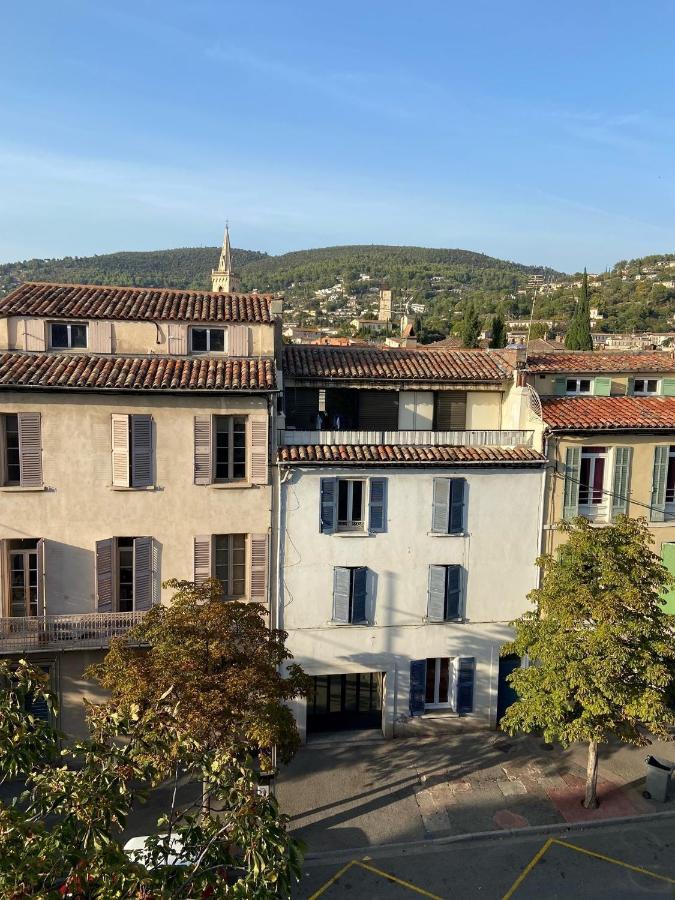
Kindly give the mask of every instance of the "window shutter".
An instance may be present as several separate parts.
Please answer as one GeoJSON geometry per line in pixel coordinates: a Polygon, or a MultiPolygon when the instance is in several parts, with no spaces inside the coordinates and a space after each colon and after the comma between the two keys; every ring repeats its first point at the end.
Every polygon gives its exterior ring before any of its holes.
{"type": "Polygon", "coordinates": [[[358,567],[353,570],[352,601],[352,614],[351,621],[356,624],[361,623],[365,623],[368,621],[366,605],[367,603],[367,567],[358,567]]]}
{"type": "Polygon", "coordinates": [[[459,658],[458,665],[457,700],[456,705],[458,713],[469,713],[473,712],[474,678],[475,664],[474,658],[459,658]]]}
{"type": "Polygon", "coordinates": [[[611,379],[607,377],[594,377],[594,394],[597,396],[610,396],[611,392],[611,379]]]}
{"type": "Polygon", "coordinates": [[[97,611],[101,613],[112,612],[113,604],[113,562],[114,538],[96,541],[96,577],[97,599],[97,611]]]}
{"type": "Polygon", "coordinates": [[[627,381],[627,389],[626,391],[627,395],[633,395],[635,391],[635,379],[631,377],[627,381]]]}
{"type": "Polygon", "coordinates": [[[211,562],[212,538],[209,534],[204,536],[196,536],[194,539],[194,581],[196,585],[200,585],[212,577],[212,564],[211,562]]]}
{"type": "Polygon", "coordinates": [[[130,483],[129,476],[129,416],[125,414],[112,414],[112,482],[114,486],[128,487],[130,483]]]}
{"type": "Polygon", "coordinates": [[[411,716],[420,716],[424,714],[425,708],[426,686],[426,660],[412,660],[410,663],[410,682],[409,707],[411,716]]]}
{"type": "Polygon", "coordinates": [[[252,484],[266,485],[268,481],[268,416],[250,416],[250,480],[252,484]]]}
{"type": "Polygon", "coordinates": [[[465,430],[466,424],[466,392],[440,391],[436,393],[435,428],[440,431],[465,430]]]}
{"type": "Polygon", "coordinates": [[[112,352],[112,323],[108,321],[93,320],[88,323],[88,330],[89,348],[92,352],[108,354],[112,352]]]}
{"type": "Polygon", "coordinates": [[[464,508],[466,492],[466,479],[462,478],[452,478],[450,481],[450,501],[449,534],[461,534],[464,530],[464,508]]]}
{"type": "Polygon", "coordinates": [[[651,521],[665,521],[665,500],[666,484],[669,455],[669,447],[666,445],[657,445],[654,449],[654,459],[652,483],[651,506],[650,517],[651,521]]]}
{"type": "Polygon", "coordinates": [[[333,604],[333,622],[344,624],[349,624],[350,591],[351,585],[351,569],[344,567],[334,567],[333,604]]]}
{"type": "Polygon", "coordinates": [[[194,418],[194,483],[200,485],[211,484],[213,479],[212,448],[212,415],[201,415],[194,418]]]}
{"type": "Polygon", "coordinates": [[[433,478],[433,485],[432,526],[432,532],[435,533],[447,534],[449,525],[450,489],[450,479],[446,478],[433,478]]]}
{"type": "Polygon", "coordinates": [[[579,481],[580,476],[581,454],[581,447],[569,447],[566,452],[564,492],[563,518],[567,520],[574,518],[578,515],[579,481]]]}
{"type": "Polygon", "coordinates": [[[381,533],[386,532],[386,524],[387,478],[371,478],[370,483],[369,508],[369,531],[376,533],[381,533]]]}
{"type": "Polygon", "coordinates": [[[134,610],[139,611],[148,611],[153,603],[154,596],[156,592],[153,588],[153,540],[149,537],[139,537],[134,540],[133,550],[134,566],[134,610]]]}
{"type": "Polygon", "coordinates": [[[38,487],[42,485],[42,457],[41,434],[41,418],[40,413],[19,412],[18,417],[19,453],[20,457],[20,482],[22,486],[38,487]]]}
{"type": "Polygon", "coordinates": [[[45,538],[40,538],[37,542],[37,584],[38,616],[43,615],[46,611],[45,583],[46,579],[45,564],[45,538]]]}
{"type": "Polygon", "coordinates": [[[616,447],[614,453],[614,468],[612,502],[612,516],[627,513],[632,454],[632,447],[616,447]]]}
{"type": "Polygon", "coordinates": [[[28,351],[46,351],[46,324],[44,320],[36,319],[24,319],[24,348],[28,351]]]}
{"type": "Polygon", "coordinates": [[[250,599],[256,602],[267,604],[267,593],[268,542],[268,536],[265,534],[251,536],[251,564],[250,587],[250,599]]]}
{"type": "MultiPolygon", "coordinates": [[[[35,718],[44,722],[49,722],[50,718],[50,711],[47,702],[43,697],[37,698],[33,695],[26,698],[26,712],[35,718]]],[[[47,688],[52,689],[50,668],[47,666],[38,666],[42,673],[50,676],[47,688]]]]}
{"type": "Polygon", "coordinates": [[[337,478],[322,478],[320,484],[320,532],[329,534],[334,532],[336,527],[337,505],[337,478]]]}
{"type": "Polygon", "coordinates": [[[247,326],[243,325],[230,325],[228,328],[228,355],[234,357],[247,357],[249,354],[249,330],[247,326]]]}
{"type": "Polygon", "coordinates": [[[661,384],[661,391],[662,395],[667,396],[675,396],[675,378],[663,378],[661,384]]]}
{"type": "Polygon", "coordinates": [[[131,469],[131,482],[133,487],[144,487],[153,485],[152,445],[153,431],[152,415],[142,414],[133,414],[131,418],[132,452],[131,469]]]}
{"type": "Polygon", "coordinates": [[[554,394],[561,396],[566,394],[566,377],[556,377],[554,380],[554,394]]]}
{"type": "Polygon", "coordinates": [[[446,590],[446,567],[439,565],[430,565],[428,575],[428,598],[427,619],[431,622],[440,622],[444,621],[446,590]]]}
{"type": "Polygon", "coordinates": [[[445,620],[459,619],[462,615],[461,590],[461,567],[458,565],[447,566],[446,606],[445,604],[445,620]]]}
{"type": "Polygon", "coordinates": [[[168,324],[168,353],[171,355],[185,355],[187,352],[187,341],[188,329],[186,324],[173,322],[168,324]]]}

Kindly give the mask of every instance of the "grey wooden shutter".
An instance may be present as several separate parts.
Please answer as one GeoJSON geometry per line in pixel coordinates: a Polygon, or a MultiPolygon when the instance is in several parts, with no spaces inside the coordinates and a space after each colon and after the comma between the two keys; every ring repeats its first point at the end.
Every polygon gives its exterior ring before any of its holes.
{"type": "Polygon", "coordinates": [[[675,396],[675,378],[663,378],[661,384],[661,394],[665,396],[675,396]]]}
{"type": "Polygon", "coordinates": [[[445,620],[459,619],[462,615],[462,568],[458,565],[449,565],[447,569],[446,594],[445,615],[445,620]]]}
{"type": "Polygon", "coordinates": [[[132,446],[131,469],[131,482],[133,487],[144,487],[153,485],[153,452],[153,443],[152,439],[153,435],[152,416],[145,414],[133,414],[131,418],[131,442],[132,446]]]}
{"type": "Polygon", "coordinates": [[[466,491],[466,479],[462,478],[452,478],[450,481],[450,504],[449,525],[448,532],[451,534],[461,534],[464,530],[464,510],[466,491]]]}
{"type": "Polygon", "coordinates": [[[235,357],[247,357],[249,354],[249,328],[244,325],[230,325],[228,328],[228,355],[235,357]]]}
{"type": "Polygon", "coordinates": [[[430,565],[428,573],[428,596],[427,619],[432,622],[444,622],[446,591],[446,567],[441,565],[430,565]]]}
{"type": "Polygon", "coordinates": [[[473,712],[474,681],[475,663],[474,658],[459,658],[458,663],[457,692],[457,700],[456,704],[458,713],[469,713],[473,712]]]}
{"type": "Polygon", "coordinates": [[[557,395],[566,395],[566,385],[567,379],[564,377],[556,377],[554,380],[554,393],[557,395]]]}
{"type": "Polygon", "coordinates": [[[130,459],[129,436],[129,416],[125,414],[112,414],[111,443],[112,467],[112,482],[114,486],[128,487],[130,483],[130,459]]]}
{"type": "Polygon", "coordinates": [[[112,352],[112,323],[108,321],[93,320],[88,323],[88,337],[89,349],[95,353],[103,353],[108,354],[112,352]]]}
{"type": "Polygon", "coordinates": [[[268,481],[268,415],[261,416],[255,415],[250,417],[250,483],[255,484],[266,485],[268,481]]]}
{"type": "Polygon", "coordinates": [[[203,535],[194,537],[194,581],[196,585],[200,585],[212,577],[212,564],[211,560],[212,546],[212,535],[203,535]]]}
{"type": "Polygon", "coordinates": [[[212,446],[212,415],[200,415],[194,417],[194,483],[200,485],[211,484],[213,479],[212,446]]]}
{"type": "Polygon", "coordinates": [[[433,478],[433,485],[432,524],[432,532],[435,533],[447,534],[449,525],[450,491],[450,479],[446,478],[433,478]]]}
{"type": "Polygon", "coordinates": [[[412,660],[410,663],[410,680],[409,707],[411,716],[420,716],[424,714],[425,709],[426,687],[426,659],[421,660],[412,660]]]}
{"type": "Polygon", "coordinates": [[[654,459],[652,481],[651,506],[650,517],[651,521],[665,521],[665,505],[666,485],[669,455],[669,447],[666,445],[657,445],[654,449],[654,459]]]}
{"type": "Polygon", "coordinates": [[[632,447],[616,447],[614,451],[614,465],[613,482],[612,505],[612,516],[627,513],[628,505],[632,451],[632,447]]]}
{"type": "Polygon", "coordinates": [[[336,530],[337,508],[337,478],[322,478],[320,482],[320,531],[323,533],[332,533],[336,530]]]}
{"type": "Polygon", "coordinates": [[[152,537],[139,537],[134,539],[133,548],[134,570],[134,610],[139,611],[145,611],[149,610],[153,602],[153,545],[152,537]]]}
{"type": "Polygon", "coordinates": [[[265,533],[260,535],[251,535],[251,564],[250,587],[250,599],[256,602],[263,603],[267,603],[267,579],[268,557],[268,537],[265,533]]]}
{"type": "Polygon", "coordinates": [[[168,353],[171,355],[185,355],[187,352],[187,334],[188,332],[187,325],[182,323],[168,323],[168,353]]]}
{"type": "Polygon", "coordinates": [[[38,487],[42,485],[42,456],[41,433],[41,418],[40,413],[26,412],[20,412],[17,417],[18,421],[19,452],[20,458],[20,485],[28,487],[38,487]]]}
{"type": "Polygon", "coordinates": [[[333,596],[333,621],[337,623],[348,624],[349,620],[351,584],[351,569],[346,567],[341,567],[335,566],[334,571],[333,596]]]}
{"type": "Polygon", "coordinates": [[[563,518],[568,520],[578,516],[578,506],[581,457],[581,447],[568,447],[566,453],[564,491],[563,512],[563,518]]]}
{"type": "Polygon", "coordinates": [[[46,612],[45,581],[46,583],[45,558],[45,538],[40,538],[37,542],[37,585],[38,615],[41,616],[46,612]]]}
{"type": "Polygon", "coordinates": [[[358,567],[353,569],[352,578],[352,610],[351,623],[365,623],[368,621],[367,616],[367,567],[358,567]]]}
{"type": "Polygon", "coordinates": [[[96,577],[97,611],[103,613],[112,612],[113,604],[113,570],[114,538],[96,541],[96,577]]]}
{"type": "Polygon", "coordinates": [[[371,478],[370,483],[369,506],[369,531],[375,533],[382,533],[386,531],[386,520],[387,484],[387,478],[371,478]]]}

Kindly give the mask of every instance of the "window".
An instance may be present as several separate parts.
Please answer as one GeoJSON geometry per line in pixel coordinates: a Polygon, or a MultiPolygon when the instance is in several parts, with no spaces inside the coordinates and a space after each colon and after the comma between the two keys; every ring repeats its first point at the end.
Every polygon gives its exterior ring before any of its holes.
{"type": "Polygon", "coordinates": [[[159,601],[159,548],[156,541],[150,537],[115,537],[96,542],[96,577],[97,611],[101,613],[125,613],[145,611],[159,601]]]}
{"type": "Polygon", "coordinates": [[[118,611],[123,612],[133,611],[134,607],[134,538],[119,538],[117,542],[117,587],[118,611]]]}
{"type": "Polygon", "coordinates": [[[675,446],[668,446],[668,456],[665,495],[666,509],[669,519],[675,515],[675,446]]]}
{"type": "Polygon", "coordinates": [[[451,662],[450,658],[427,658],[426,666],[425,708],[449,707],[451,703],[450,676],[451,662]]]}
{"type": "Polygon", "coordinates": [[[26,413],[0,415],[0,435],[1,439],[0,456],[0,477],[2,485],[11,486],[40,487],[42,483],[41,413],[26,413]]]}
{"type": "Polygon", "coordinates": [[[225,351],[225,329],[216,327],[192,327],[190,331],[191,337],[191,351],[194,353],[212,353],[225,351]]]}
{"type": "Polygon", "coordinates": [[[462,478],[434,478],[433,483],[432,534],[464,534],[465,528],[466,480],[462,478]]]}
{"type": "Polygon", "coordinates": [[[334,567],[333,615],[333,621],[342,624],[367,624],[368,619],[366,607],[367,593],[367,569],[363,567],[334,567]]]}
{"type": "Polygon", "coordinates": [[[584,515],[588,516],[590,512],[594,516],[602,514],[605,510],[607,497],[605,491],[605,475],[607,459],[607,449],[603,447],[582,447],[579,480],[579,494],[578,499],[579,507],[586,507],[579,511],[584,515]]]}
{"type": "Polygon", "coordinates": [[[18,415],[5,415],[5,437],[6,443],[5,454],[6,467],[5,480],[5,484],[10,485],[16,485],[20,484],[21,476],[19,435],[18,420],[18,415]]]}
{"type": "Polygon", "coordinates": [[[242,599],[246,594],[246,534],[229,534],[227,535],[215,535],[214,540],[214,554],[215,558],[214,577],[220,580],[223,585],[223,597],[227,599],[242,599]]]}
{"type": "Polygon", "coordinates": [[[641,395],[658,394],[659,392],[659,380],[653,378],[649,379],[645,378],[636,378],[633,383],[633,393],[641,395]]]}
{"type": "Polygon", "coordinates": [[[475,659],[471,657],[459,657],[455,658],[432,658],[410,661],[410,682],[409,705],[411,716],[421,716],[429,709],[447,708],[462,714],[473,712],[473,704],[475,669],[475,659]]]}
{"type": "Polygon", "coordinates": [[[37,541],[17,541],[11,543],[9,551],[10,591],[9,614],[12,617],[35,616],[39,615],[38,558],[37,541]]]}
{"type": "Polygon", "coordinates": [[[429,569],[428,582],[428,600],[427,619],[431,622],[456,621],[462,617],[463,613],[462,580],[462,571],[460,565],[430,565],[429,569]]]}
{"type": "Polygon", "coordinates": [[[214,477],[216,482],[222,482],[236,480],[242,480],[246,478],[246,417],[214,416],[214,477]]]}
{"type": "Polygon", "coordinates": [[[258,415],[242,416],[214,415],[199,415],[194,417],[194,483],[198,485],[209,485],[214,483],[247,482],[252,485],[268,484],[268,460],[269,452],[268,429],[268,417],[266,412],[258,415]]]}
{"type": "Polygon", "coordinates": [[[320,482],[320,529],[322,533],[346,532],[379,533],[385,532],[387,527],[387,478],[358,479],[336,478],[322,478],[320,482]]]}
{"type": "Polygon", "coordinates": [[[338,479],[338,508],[337,525],[338,531],[347,531],[364,530],[364,511],[363,507],[365,488],[365,482],[361,480],[354,480],[338,479]]]}
{"type": "Polygon", "coordinates": [[[84,349],[88,346],[87,339],[87,325],[84,323],[66,323],[56,322],[50,324],[50,347],[53,349],[84,349]]]}
{"type": "Polygon", "coordinates": [[[112,414],[112,478],[114,486],[131,487],[150,487],[153,483],[153,437],[152,416],[144,414],[112,414]]]}
{"type": "Polygon", "coordinates": [[[592,379],[588,378],[567,378],[565,384],[565,393],[570,394],[590,394],[592,389],[592,379]]]}

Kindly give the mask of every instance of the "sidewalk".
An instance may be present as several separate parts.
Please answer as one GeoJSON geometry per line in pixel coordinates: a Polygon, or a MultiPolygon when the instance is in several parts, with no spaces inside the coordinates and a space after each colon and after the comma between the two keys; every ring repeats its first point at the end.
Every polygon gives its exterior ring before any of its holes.
{"type": "Polygon", "coordinates": [[[654,743],[649,749],[615,745],[603,747],[600,755],[599,808],[590,812],[581,806],[585,782],[586,748],[579,744],[565,751],[530,736],[511,738],[498,732],[469,730],[462,720],[443,724],[443,731],[420,731],[420,735],[387,741],[364,735],[356,742],[344,734],[308,744],[281,773],[275,789],[283,811],[291,817],[290,830],[307,843],[310,852],[356,848],[435,837],[557,823],[594,821],[674,809],[674,799],[662,805],[642,798],[646,754],[675,762],[675,743],[654,743]]]}

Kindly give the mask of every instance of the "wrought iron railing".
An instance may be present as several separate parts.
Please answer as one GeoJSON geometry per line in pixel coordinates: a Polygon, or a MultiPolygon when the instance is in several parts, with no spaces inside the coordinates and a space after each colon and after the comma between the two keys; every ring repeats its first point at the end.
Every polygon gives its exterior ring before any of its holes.
{"type": "Polygon", "coordinates": [[[10,654],[48,650],[102,649],[108,647],[111,639],[125,634],[142,619],[144,612],[123,612],[119,613],[93,613],[76,615],[53,615],[22,617],[0,617],[0,654],[10,654]]]}

